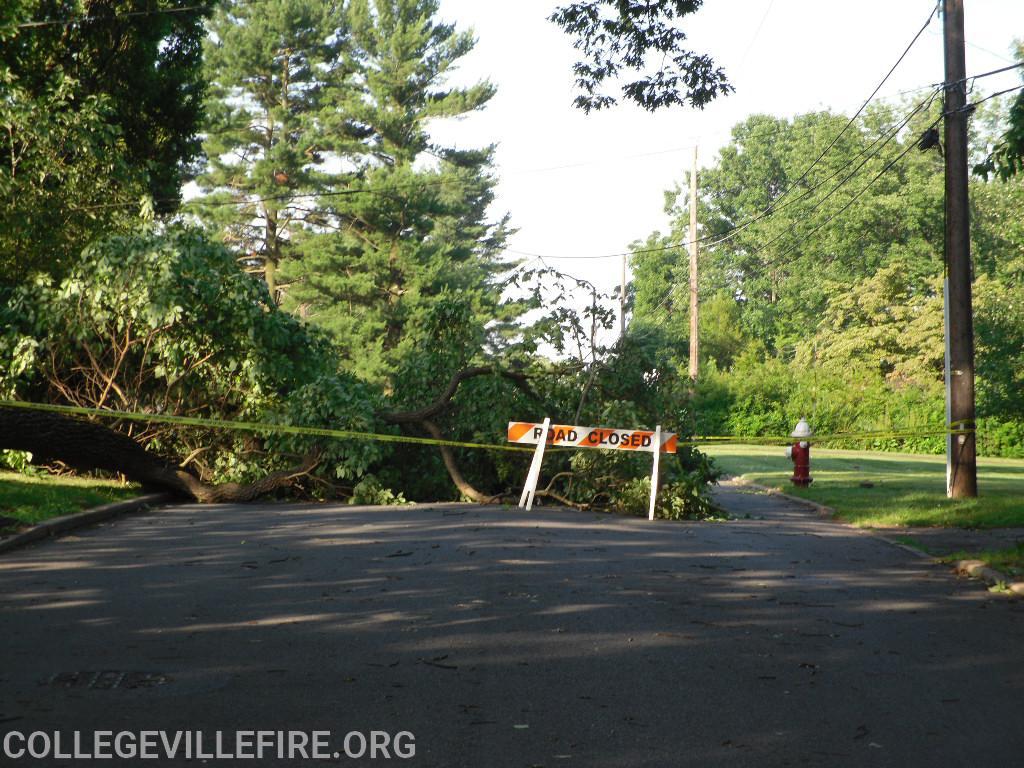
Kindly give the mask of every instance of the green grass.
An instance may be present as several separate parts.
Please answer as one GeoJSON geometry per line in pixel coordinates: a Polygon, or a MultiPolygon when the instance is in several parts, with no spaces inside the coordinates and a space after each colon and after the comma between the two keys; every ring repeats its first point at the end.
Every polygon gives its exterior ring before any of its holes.
{"type": "Polygon", "coordinates": [[[808,489],[791,486],[792,463],[785,457],[785,448],[777,446],[715,445],[701,447],[727,474],[818,502],[834,509],[839,518],[859,526],[870,527],[908,526],[935,526],[977,528],[1024,526],[1024,460],[1000,459],[979,459],[979,499],[951,501],[945,497],[945,458],[940,456],[820,449],[811,448],[811,473],[815,483],[808,489]],[[861,483],[871,483],[873,487],[862,487],[861,483]]]}
{"type": "MultiPolygon", "coordinates": [[[[91,507],[137,496],[140,492],[137,486],[121,484],[115,481],[68,477],[56,477],[44,475],[32,476],[10,472],[0,471],[0,517],[14,519],[23,524],[31,524],[50,518],[77,512],[91,507]]],[[[0,527],[9,529],[17,525],[8,523],[0,527]]]]}

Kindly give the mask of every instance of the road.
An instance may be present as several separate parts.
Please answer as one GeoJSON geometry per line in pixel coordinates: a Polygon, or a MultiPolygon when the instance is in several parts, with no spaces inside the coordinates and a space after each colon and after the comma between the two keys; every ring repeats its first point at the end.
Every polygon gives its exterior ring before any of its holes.
{"type": "MultiPolygon", "coordinates": [[[[721,523],[672,523],[536,508],[532,511],[464,505],[375,509],[326,505],[178,506],[128,518],[0,557],[0,730],[25,734],[109,731],[183,731],[324,730],[336,749],[348,732],[411,732],[416,755],[403,759],[332,758],[322,764],[492,768],[542,766],[959,766],[1020,764],[1024,750],[1024,607],[872,536],[828,521],[786,500],[726,490],[725,500],[742,518],[721,523]]],[[[186,760],[144,761],[150,765],[241,764],[241,760],[186,760]]],[[[51,757],[16,765],[83,765],[82,761],[51,757]]],[[[301,764],[264,757],[247,765],[301,764]]]]}

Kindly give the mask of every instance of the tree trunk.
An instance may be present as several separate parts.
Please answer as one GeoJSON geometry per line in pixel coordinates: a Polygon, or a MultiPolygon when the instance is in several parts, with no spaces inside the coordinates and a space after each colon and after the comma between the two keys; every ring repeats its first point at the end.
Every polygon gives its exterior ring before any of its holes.
{"type": "MultiPolygon", "coordinates": [[[[453,452],[449,446],[440,444],[439,449],[446,468],[453,483],[463,496],[474,502],[483,504],[492,503],[497,497],[485,495],[473,487],[464,477],[458,467],[453,452]]],[[[422,420],[421,424],[435,440],[443,440],[444,437],[439,428],[432,422],[428,420],[422,420]]]]}
{"type": "MultiPolygon", "coordinates": [[[[434,439],[441,440],[443,435],[438,427],[431,419],[446,409],[463,381],[485,375],[498,375],[511,381],[522,391],[535,400],[539,399],[529,386],[528,377],[524,374],[495,368],[494,366],[486,365],[463,369],[454,374],[445,390],[433,403],[415,411],[399,412],[381,412],[376,414],[379,418],[388,423],[401,425],[406,424],[419,424],[427,430],[434,439]]],[[[449,446],[438,446],[445,466],[453,483],[462,495],[477,503],[492,503],[502,496],[489,496],[475,489],[465,478],[459,469],[454,453],[449,446]]]]}
{"type": "Polygon", "coordinates": [[[299,467],[272,473],[254,483],[243,485],[231,483],[211,486],[166,460],[148,451],[126,435],[103,425],[54,413],[0,407],[0,448],[31,452],[34,464],[58,461],[78,470],[101,470],[119,473],[147,488],[157,489],[204,503],[243,502],[292,484],[295,479],[309,473],[318,463],[318,456],[309,456],[299,467]]]}
{"type": "Polygon", "coordinates": [[[539,399],[529,386],[526,374],[498,369],[493,366],[488,365],[468,368],[461,370],[454,374],[445,391],[431,404],[415,411],[401,412],[381,412],[376,415],[387,423],[396,424],[416,423],[433,418],[447,407],[463,381],[485,375],[498,375],[511,381],[522,391],[535,400],[539,399]]]}

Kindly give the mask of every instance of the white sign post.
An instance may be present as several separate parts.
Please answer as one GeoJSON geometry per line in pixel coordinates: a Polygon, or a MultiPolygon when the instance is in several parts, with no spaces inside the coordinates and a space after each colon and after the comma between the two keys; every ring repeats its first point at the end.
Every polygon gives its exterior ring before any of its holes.
{"type": "MultiPolygon", "coordinates": [[[[651,480],[651,488],[649,510],[649,521],[655,520],[655,507],[658,484],[660,450],[653,451],[653,468],[651,480]]],[[[656,427],[654,444],[660,446],[661,442],[661,428],[658,424],[656,427]]]]}
{"type": "Polygon", "coordinates": [[[510,422],[508,428],[508,441],[515,443],[537,445],[518,507],[531,509],[539,478],[545,446],[549,443],[554,446],[567,446],[608,450],[625,450],[654,453],[649,512],[649,519],[653,521],[657,492],[660,456],[660,452],[675,453],[677,449],[677,437],[674,433],[662,431],[659,424],[654,431],[567,425],[552,425],[549,418],[545,418],[542,424],[527,422],[510,422]]]}
{"type": "Polygon", "coordinates": [[[547,441],[548,432],[550,425],[550,418],[545,418],[542,425],[542,430],[528,474],[518,507],[531,511],[538,481],[544,452],[547,441]]]}

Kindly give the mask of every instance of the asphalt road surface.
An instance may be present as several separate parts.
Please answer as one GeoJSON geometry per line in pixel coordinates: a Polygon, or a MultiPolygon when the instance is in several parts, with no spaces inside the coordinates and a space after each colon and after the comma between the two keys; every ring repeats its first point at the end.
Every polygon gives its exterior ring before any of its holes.
{"type": "MultiPolygon", "coordinates": [[[[1024,758],[1024,607],[874,537],[828,521],[784,500],[729,491],[726,500],[742,517],[726,523],[670,523],[552,510],[470,506],[379,508],[309,505],[179,506],[132,517],[0,557],[0,731],[11,736],[60,733],[64,755],[76,730],[88,755],[98,732],[201,731],[207,756],[217,730],[224,732],[222,750],[236,759],[104,760],[106,765],[290,765],[269,741],[262,761],[237,759],[255,751],[235,731],[329,731],[326,765],[401,765],[447,768],[666,766],[1019,766],[1024,758]],[[368,759],[374,730],[377,734],[377,760],[368,759]]],[[[53,757],[9,762],[20,765],[87,765],[83,758],[53,757]]]]}

